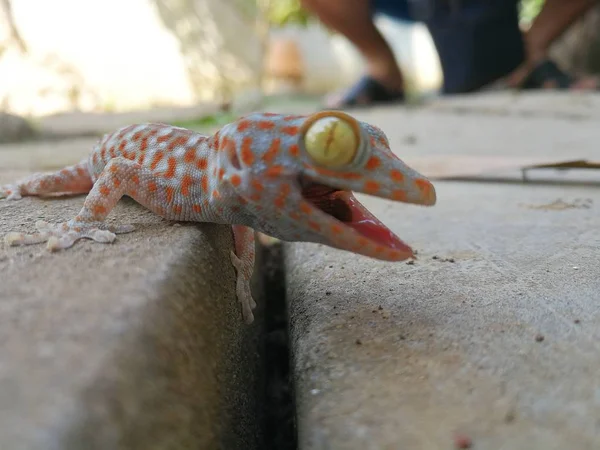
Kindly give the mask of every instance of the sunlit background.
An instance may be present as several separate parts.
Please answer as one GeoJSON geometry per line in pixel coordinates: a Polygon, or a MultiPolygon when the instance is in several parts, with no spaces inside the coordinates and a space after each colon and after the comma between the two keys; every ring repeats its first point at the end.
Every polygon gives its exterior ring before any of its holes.
{"type": "MultiPolygon", "coordinates": [[[[318,96],[351,84],[362,71],[360,56],[343,37],[333,34],[306,15],[296,0],[71,0],[2,0],[0,11],[3,25],[0,29],[0,100],[3,111],[26,116],[37,116],[76,110],[114,112],[173,105],[184,106],[203,102],[252,105],[260,103],[264,96],[285,92],[311,96],[318,96]]],[[[381,16],[376,22],[392,45],[407,79],[407,85],[412,95],[434,95],[442,80],[438,57],[428,32],[424,25],[396,22],[381,16]]],[[[525,28],[539,10],[543,0],[525,0],[522,5],[522,21],[525,28]]],[[[567,64],[577,58],[576,43],[563,39],[562,47],[569,45],[567,64]]],[[[581,40],[585,30],[573,29],[571,41],[581,40]]]]}

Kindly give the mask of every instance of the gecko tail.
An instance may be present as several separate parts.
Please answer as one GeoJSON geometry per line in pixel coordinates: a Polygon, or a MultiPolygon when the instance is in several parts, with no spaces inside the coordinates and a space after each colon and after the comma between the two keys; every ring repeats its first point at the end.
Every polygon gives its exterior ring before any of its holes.
{"type": "Polygon", "coordinates": [[[88,160],[86,159],[74,165],[68,166],[58,171],[51,173],[35,173],[23,179],[7,185],[0,186],[0,198],[6,198],[9,200],[17,200],[24,196],[45,196],[61,194],[63,195],[88,193],[91,189],[93,185],[93,180],[89,168],[88,160]]]}

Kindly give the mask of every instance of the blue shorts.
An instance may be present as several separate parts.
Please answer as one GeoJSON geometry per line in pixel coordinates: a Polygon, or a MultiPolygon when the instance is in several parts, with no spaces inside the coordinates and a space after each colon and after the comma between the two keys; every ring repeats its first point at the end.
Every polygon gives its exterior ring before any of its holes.
{"type": "Polygon", "coordinates": [[[451,94],[472,92],[497,79],[507,75],[525,60],[525,52],[523,38],[519,25],[518,0],[372,0],[373,13],[383,14],[397,20],[423,22],[429,30],[437,50],[444,75],[443,93],[451,94]],[[452,8],[452,3],[458,6],[452,8]]]}

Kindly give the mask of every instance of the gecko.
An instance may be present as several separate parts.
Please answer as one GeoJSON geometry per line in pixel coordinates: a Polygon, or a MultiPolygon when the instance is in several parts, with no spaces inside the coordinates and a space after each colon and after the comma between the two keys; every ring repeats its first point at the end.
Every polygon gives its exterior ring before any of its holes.
{"type": "Polygon", "coordinates": [[[436,205],[436,192],[432,183],[424,176],[410,167],[392,152],[387,135],[377,126],[357,119],[343,111],[322,111],[305,115],[258,112],[244,114],[209,135],[181,127],[160,123],[144,123],[125,126],[101,137],[86,159],[54,173],[35,173],[11,184],[0,186],[0,199],[18,200],[26,196],[86,194],[82,208],[76,216],[62,223],[35,222],[37,232],[30,234],[12,231],[5,236],[5,242],[11,246],[45,243],[48,250],[55,251],[71,248],[80,238],[102,243],[113,243],[118,235],[133,232],[132,224],[108,224],[105,220],[122,197],[127,196],[166,220],[184,222],[209,222],[231,226],[233,240],[230,259],[236,273],[236,297],[241,305],[242,319],[249,324],[253,322],[256,303],[252,296],[250,281],[254,271],[256,232],[287,242],[312,242],[384,261],[402,261],[416,257],[413,250],[358,201],[353,193],[361,193],[399,202],[428,206],[436,205]]]}

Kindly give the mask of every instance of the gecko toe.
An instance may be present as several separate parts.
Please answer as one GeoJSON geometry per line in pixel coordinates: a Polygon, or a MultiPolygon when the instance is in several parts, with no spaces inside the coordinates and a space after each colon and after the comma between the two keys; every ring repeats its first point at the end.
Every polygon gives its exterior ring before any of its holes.
{"type": "Polygon", "coordinates": [[[13,200],[20,200],[22,197],[19,187],[16,185],[5,185],[0,187],[0,199],[13,200]]]}

